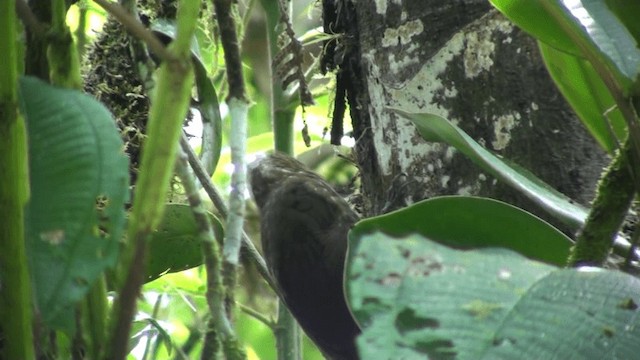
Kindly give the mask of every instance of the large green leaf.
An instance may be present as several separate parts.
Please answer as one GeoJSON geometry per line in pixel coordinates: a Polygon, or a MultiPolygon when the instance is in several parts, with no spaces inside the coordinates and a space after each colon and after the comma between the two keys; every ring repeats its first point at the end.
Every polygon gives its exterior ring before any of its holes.
{"type": "Polygon", "coordinates": [[[603,0],[556,0],[541,3],[554,19],[562,24],[564,32],[572,39],[581,50],[584,56],[590,59],[599,59],[608,73],[612,75],[623,96],[627,95],[637,83],[640,66],[640,49],[637,41],[622,22],[603,0]]]}
{"type": "Polygon", "coordinates": [[[564,31],[561,26],[555,19],[551,18],[549,14],[542,4],[540,0],[490,0],[491,4],[496,8],[517,26],[537,39],[555,48],[573,55],[581,55],[579,48],[564,31]]]}
{"type": "Polygon", "coordinates": [[[387,236],[381,233],[369,233],[351,239],[347,265],[347,295],[353,313],[364,332],[357,340],[361,358],[366,359],[570,359],[634,359],[640,352],[640,317],[637,312],[640,301],[640,280],[622,273],[597,269],[559,269],[532,261],[506,249],[488,248],[471,251],[454,250],[417,235],[400,238],[387,236]]]}
{"type": "Polygon", "coordinates": [[[602,63],[613,76],[624,94],[636,86],[640,69],[640,50],[638,42],[632,33],[637,31],[638,6],[628,1],[623,3],[617,0],[553,0],[549,1],[533,0],[490,0],[494,6],[517,25],[541,41],[564,52],[585,58],[591,58],[590,55],[603,60],[602,63]],[[625,24],[632,24],[629,29],[625,24]]]}
{"type": "Polygon", "coordinates": [[[105,269],[116,264],[125,218],[124,204],[128,196],[128,166],[121,139],[111,115],[99,102],[81,92],[54,87],[34,78],[27,77],[20,80],[20,105],[27,122],[30,164],[31,197],[26,209],[27,248],[37,310],[43,321],[51,327],[70,331],[74,327],[73,305],[85,296],[89,288],[105,269]]]}
{"type": "Polygon", "coordinates": [[[618,0],[605,0],[605,2],[609,8],[621,21],[636,40],[636,41],[640,42],[640,21],[638,21],[638,16],[640,16],[640,1],[618,0]]]}
{"type": "Polygon", "coordinates": [[[559,51],[543,43],[539,43],[542,56],[549,73],[560,90],[586,127],[603,148],[610,154],[614,153],[626,136],[626,123],[619,110],[615,106],[615,102],[608,89],[590,64],[586,60],[559,51]]]}
{"type": "MultiPolygon", "coordinates": [[[[157,230],[151,235],[149,243],[149,250],[145,281],[151,281],[167,273],[182,271],[202,264],[202,240],[199,235],[199,231],[190,207],[186,205],[176,204],[167,204],[160,224],[157,230]]],[[[218,219],[211,214],[210,218],[216,238],[220,241],[223,237],[223,231],[222,226],[218,219]]]]}
{"type": "Polygon", "coordinates": [[[424,113],[409,113],[400,109],[391,108],[390,110],[412,121],[424,139],[428,141],[443,142],[454,147],[483,169],[493,176],[519,191],[540,206],[546,211],[577,231],[584,222],[587,215],[587,210],[570,199],[549,186],[525,169],[509,163],[497,157],[478,144],[459,128],[445,119],[437,115],[424,113]]]}
{"type": "Polygon", "coordinates": [[[569,254],[571,240],[555,228],[534,215],[511,205],[492,199],[475,197],[453,196],[445,196],[422,201],[397,211],[387,214],[362,220],[350,231],[350,237],[358,237],[366,233],[381,231],[390,235],[401,236],[410,233],[416,233],[445,245],[461,249],[468,249],[482,247],[504,247],[518,252],[527,257],[560,266],[565,264],[569,254]]]}

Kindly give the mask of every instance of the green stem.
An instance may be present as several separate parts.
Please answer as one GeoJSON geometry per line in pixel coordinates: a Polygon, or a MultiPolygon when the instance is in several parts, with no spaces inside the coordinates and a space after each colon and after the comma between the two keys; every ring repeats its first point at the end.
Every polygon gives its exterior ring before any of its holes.
{"type": "MultiPolygon", "coordinates": [[[[280,82],[270,73],[271,85],[271,118],[273,126],[274,140],[274,145],[276,150],[294,156],[294,122],[296,106],[286,94],[280,82]]],[[[269,60],[271,66],[273,57],[273,56],[279,52],[278,41],[279,32],[277,31],[280,21],[280,11],[278,1],[268,0],[261,0],[261,2],[266,14],[267,24],[267,32],[269,44],[269,60]]],[[[269,70],[273,67],[269,66],[269,70]]]]}
{"type": "Polygon", "coordinates": [[[49,79],[52,84],[67,88],[82,89],[83,82],[81,77],[79,56],[70,31],[66,24],[66,14],[67,8],[64,0],[54,0],[52,4],[52,25],[47,48],[47,57],[49,64],[49,79]]]}
{"type": "Polygon", "coordinates": [[[302,359],[302,338],[300,329],[295,319],[282,301],[278,302],[278,316],[275,333],[277,350],[278,356],[278,360],[298,360],[302,359]]]}
{"type": "Polygon", "coordinates": [[[89,340],[88,351],[91,359],[99,359],[102,357],[107,338],[107,331],[108,327],[107,323],[108,307],[106,282],[103,276],[91,287],[90,291],[85,299],[86,309],[84,313],[87,322],[84,327],[88,330],[89,340]]]}
{"type": "MultiPolygon", "coordinates": [[[[285,93],[281,83],[277,79],[271,72],[271,120],[273,125],[274,141],[275,150],[294,156],[294,126],[295,108],[292,104],[291,100],[285,93]]],[[[295,320],[281,299],[278,305],[278,318],[275,332],[278,360],[298,360],[302,358],[301,352],[301,332],[295,320]]],[[[279,52],[278,41],[278,27],[281,19],[279,1],[265,0],[260,0],[266,15],[267,23],[267,32],[269,44],[269,69],[272,69],[273,56],[279,52]]]]}
{"type": "Polygon", "coordinates": [[[157,226],[163,213],[167,192],[173,172],[178,142],[181,132],[182,124],[188,110],[194,78],[191,60],[190,46],[197,22],[200,5],[199,0],[182,0],[179,4],[177,15],[177,36],[168,49],[169,55],[161,65],[157,72],[157,85],[152,98],[148,126],[148,136],[144,145],[140,170],[127,236],[129,243],[123,251],[118,278],[118,286],[119,292],[113,307],[110,350],[110,359],[124,359],[128,351],[128,342],[137,299],[143,280],[142,273],[148,236],[157,226]]]}
{"type": "Polygon", "coordinates": [[[3,58],[3,64],[0,68],[0,140],[0,206],[3,210],[0,220],[0,335],[3,339],[0,349],[0,358],[9,359],[31,359],[35,357],[33,345],[30,285],[25,245],[24,208],[29,197],[28,178],[27,145],[25,122],[18,110],[17,87],[18,72],[17,41],[18,37],[16,31],[17,25],[14,0],[0,1],[0,52],[3,58]]]}
{"type": "MultiPolygon", "coordinates": [[[[225,236],[223,250],[224,263],[223,268],[226,308],[229,318],[232,313],[231,308],[235,302],[233,289],[235,289],[242,241],[245,206],[245,199],[247,170],[245,158],[246,152],[247,114],[250,105],[246,95],[237,33],[234,19],[232,15],[232,0],[213,0],[220,36],[221,43],[224,53],[229,93],[227,100],[232,127],[229,138],[229,145],[231,149],[231,159],[234,169],[231,178],[231,190],[229,196],[228,215],[226,221],[225,236]]],[[[238,343],[232,338],[223,338],[224,353],[227,358],[237,358],[244,356],[238,343]]]]}
{"type": "Polygon", "coordinates": [[[589,265],[602,266],[610,253],[615,238],[631,205],[635,192],[635,183],[631,169],[631,159],[634,155],[634,145],[631,138],[629,137],[599,181],[596,195],[591,210],[572,250],[568,262],[569,266],[589,265]]]}
{"type": "Polygon", "coordinates": [[[88,7],[87,0],[83,0],[78,3],[79,16],[78,14],[78,26],[75,32],[76,37],[77,41],[76,47],[77,47],[78,56],[81,60],[85,51],[85,47],[87,46],[87,39],[86,35],[87,23],[87,19],[88,7]]]}

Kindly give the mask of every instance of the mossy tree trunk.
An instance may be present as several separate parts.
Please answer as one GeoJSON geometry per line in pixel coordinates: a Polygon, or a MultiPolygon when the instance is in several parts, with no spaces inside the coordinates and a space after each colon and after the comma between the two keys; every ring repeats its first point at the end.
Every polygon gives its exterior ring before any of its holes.
{"type": "Polygon", "coordinates": [[[462,155],[446,145],[424,142],[411,123],[390,113],[385,107],[399,107],[407,111],[435,113],[453,121],[475,139],[492,151],[528,169],[559,190],[582,204],[588,205],[601,170],[608,161],[607,157],[588,133],[555,87],[542,63],[536,42],[492,9],[486,0],[406,0],[399,4],[393,2],[356,0],[344,3],[342,16],[346,29],[346,57],[341,68],[347,75],[348,99],[357,143],[356,154],[362,173],[363,194],[369,200],[368,215],[389,211],[432,196],[450,194],[490,196],[521,206],[544,216],[542,211],[487,175],[462,155]]]}

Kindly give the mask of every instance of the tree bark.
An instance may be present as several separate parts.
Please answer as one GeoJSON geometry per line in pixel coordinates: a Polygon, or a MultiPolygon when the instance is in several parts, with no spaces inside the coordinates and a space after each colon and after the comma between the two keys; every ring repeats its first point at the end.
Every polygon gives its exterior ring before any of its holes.
{"type": "Polygon", "coordinates": [[[609,159],[585,129],[551,81],[542,62],[536,42],[491,8],[486,0],[420,0],[386,1],[353,0],[344,2],[337,21],[342,17],[345,25],[346,54],[340,70],[348,74],[347,94],[356,141],[356,156],[362,175],[362,192],[368,203],[365,209],[366,215],[373,215],[399,208],[429,197],[451,194],[489,196],[523,207],[552,221],[535,205],[485,174],[464,156],[446,145],[425,142],[410,122],[387,111],[387,106],[398,107],[407,111],[433,113],[451,120],[488,149],[525,167],[557,189],[581,204],[588,205],[600,172],[609,159]]]}

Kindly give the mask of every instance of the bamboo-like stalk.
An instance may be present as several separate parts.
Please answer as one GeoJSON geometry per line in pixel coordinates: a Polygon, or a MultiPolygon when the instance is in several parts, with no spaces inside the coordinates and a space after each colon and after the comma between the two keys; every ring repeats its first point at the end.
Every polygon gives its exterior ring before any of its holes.
{"type": "MultiPolygon", "coordinates": [[[[274,136],[274,146],[275,150],[294,156],[294,126],[295,106],[292,106],[290,98],[285,93],[281,83],[271,72],[271,119],[274,136]]],[[[275,334],[278,360],[298,360],[302,359],[301,332],[296,321],[281,299],[278,304],[278,316],[275,334]]],[[[272,66],[272,60],[279,50],[277,29],[281,18],[280,13],[281,9],[279,1],[260,0],[266,14],[267,24],[267,32],[269,44],[269,62],[272,66]]]]}
{"type": "Polygon", "coordinates": [[[25,244],[24,209],[29,196],[26,128],[24,119],[18,111],[18,37],[16,32],[17,24],[15,8],[15,0],[0,1],[0,52],[3,58],[3,63],[0,67],[0,140],[0,199],[0,207],[2,214],[0,221],[0,325],[3,339],[0,351],[0,358],[9,359],[35,359],[32,330],[31,295],[25,244]]]}
{"type": "MultiPolygon", "coordinates": [[[[173,172],[178,142],[181,132],[182,124],[188,110],[194,78],[192,66],[190,45],[196,26],[201,2],[197,0],[181,0],[179,4],[177,15],[177,36],[163,54],[163,62],[158,70],[156,90],[152,97],[148,128],[148,135],[143,151],[139,177],[127,234],[128,244],[123,252],[119,268],[118,281],[118,294],[113,307],[109,359],[126,359],[131,324],[135,313],[137,297],[143,282],[146,247],[149,234],[157,227],[163,213],[168,188],[173,172]]],[[[142,35],[149,32],[136,21],[132,21],[127,26],[127,30],[138,29],[142,35]]],[[[106,1],[97,1],[102,7],[106,1]]],[[[107,11],[114,8],[107,6],[107,11]]],[[[131,18],[121,14],[126,19],[131,18]]]]}

